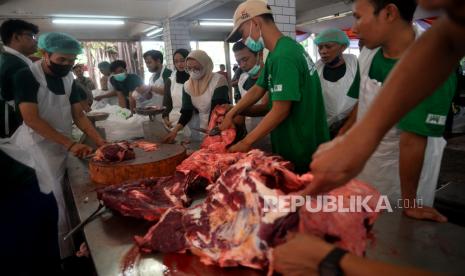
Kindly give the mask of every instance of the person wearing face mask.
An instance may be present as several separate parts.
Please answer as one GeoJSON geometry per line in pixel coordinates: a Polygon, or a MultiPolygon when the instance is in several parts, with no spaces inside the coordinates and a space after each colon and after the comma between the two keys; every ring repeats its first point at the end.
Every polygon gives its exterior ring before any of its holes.
{"type": "Polygon", "coordinates": [[[321,58],[316,64],[322,87],[326,113],[331,137],[335,137],[357,101],[347,95],[350,89],[358,89],[355,82],[358,71],[358,61],[356,55],[346,54],[342,54],[350,44],[350,40],[344,32],[338,29],[330,28],[318,34],[314,41],[318,48],[321,58]]]}
{"type": "MultiPolygon", "coordinates": [[[[170,129],[173,128],[173,122],[177,123],[181,115],[183,88],[184,83],[189,79],[189,75],[186,71],[185,61],[188,55],[189,55],[189,51],[185,49],[179,49],[174,52],[173,59],[173,63],[175,67],[175,71],[172,72],[170,79],[170,83],[171,85],[164,96],[163,100],[163,104],[166,108],[163,114],[164,123],[166,127],[170,129]]],[[[183,130],[186,132],[186,128],[183,130]]]]}
{"type": "MultiPolygon", "coordinates": [[[[234,43],[233,48],[232,48],[237,62],[243,72],[240,76],[238,82],[238,88],[240,93],[237,98],[238,102],[256,82],[264,65],[263,62],[263,52],[261,51],[257,53],[252,51],[241,41],[234,43]]],[[[258,125],[268,110],[268,95],[265,95],[254,107],[249,109],[245,119],[246,131],[250,132],[258,125]]],[[[271,151],[270,140],[269,134],[256,143],[257,148],[267,151],[271,151]]],[[[240,130],[241,128],[236,125],[244,123],[243,116],[237,116],[235,120],[236,129],[240,130]]],[[[241,138],[245,137],[246,133],[241,138]]]]}
{"type": "Polygon", "coordinates": [[[234,117],[242,114],[255,105],[268,91],[271,102],[271,109],[262,120],[259,125],[242,140],[236,144],[230,147],[230,151],[246,152],[251,149],[253,144],[270,133],[273,152],[294,163],[297,172],[302,173],[307,171],[313,152],[317,149],[318,145],[329,140],[329,136],[320,82],[315,65],[302,46],[292,39],[283,35],[279,30],[274,22],[271,8],[264,1],[250,0],[240,4],[234,15],[234,28],[227,40],[231,42],[237,41],[242,37],[245,45],[254,52],[258,52],[266,48],[270,51],[261,74],[256,83],[245,95],[227,114],[220,128],[224,130],[233,126],[234,117]]]}
{"type": "Polygon", "coordinates": [[[0,54],[0,138],[10,137],[21,124],[22,120],[20,113],[14,103],[14,88],[13,83],[14,75],[21,69],[29,66],[33,63],[27,56],[33,54],[37,49],[37,45],[36,36],[39,31],[37,26],[26,21],[14,19],[4,21],[0,28],[2,41],[4,45],[4,52],[0,54]]]}
{"type": "Polygon", "coordinates": [[[111,84],[113,87],[118,97],[118,103],[120,107],[129,109],[133,113],[135,112],[136,104],[136,98],[132,96],[133,92],[136,91],[137,95],[141,95],[147,100],[152,99],[151,87],[144,85],[142,80],[137,74],[127,73],[126,66],[126,62],[122,60],[114,60],[110,65],[110,70],[113,75],[110,79],[111,84]]]}
{"type": "MultiPolygon", "coordinates": [[[[456,74],[451,74],[447,80],[438,88],[436,92],[411,111],[394,127],[389,130],[357,178],[371,184],[379,190],[383,195],[387,195],[391,202],[402,200],[410,208],[404,208],[403,213],[407,216],[419,219],[427,219],[442,222],[448,220],[433,207],[435,192],[441,164],[442,155],[446,142],[442,137],[445,127],[446,120],[456,88],[456,74]],[[421,198],[422,206],[415,204],[421,198]]],[[[358,99],[358,104],[353,116],[346,124],[358,122],[364,119],[370,107],[378,96],[391,71],[410,46],[422,35],[422,30],[412,23],[417,4],[415,0],[390,1],[378,0],[354,0],[353,8],[355,19],[353,29],[363,41],[365,46],[359,57],[360,73],[359,89],[353,90],[354,94],[348,95],[358,99]]]]}
{"type": "Polygon", "coordinates": [[[106,93],[99,95],[95,97],[94,98],[95,101],[100,101],[105,99],[108,104],[113,105],[117,105],[118,101],[117,95],[111,83],[111,78],[110,63],[106,61],[105,61],[98,63],[98,68],[102,76],[100,79],[100,83],[102,91],[106,91],[106,93]]]}
{"type": "MultiPolygon", "coordinates": [[[[229,95],[229,90],[227,80],[220,74],[213,72],[213,63],[210,57],[202,50],[194,50],[187,56],[186,63],[186,68],[190,76],[189,80],[184,83],[182,101],[181,116],[176,126],[165,138],[165,142],[170,143],[174,141],[178,132],[186,126],[193,118],[194,113],[198,111],[198,121],[193,125],[188,125],[193,127],[207,129],[211,111],[218,105],[230,103],[229,95]]],[[[200,143],[204,136],[204,134],[192,129],[191,142],[200,143]]]]}
{"type": "Polygon", "coordinates": [[[13,159],[35,170],[39,184],[40,190],[43,194],[53,194],[58,204],[58,231],[61,257],[65,258],[72,254],[72,247],[69,241],[64,241],[63,237],[70,230],[63,190],[63,181],[66,165],[66,159],[69,152],[82,159],[93,152],[92,148],[86,145],[75,142],[71,139],[72,122],[99,146],[105,143],[84,113],[80,101],[80,87],[76,82],[71,71],[77,56],[82,50],[79,42],[68,34],[52,32],[40,35],[38,42],[38,46],[43,56],[41,60],[34,63],[28,68],[23,68],[14,77],[15,99],[24,121],[9,140],[1,141],[0,149],[13,159]]]}

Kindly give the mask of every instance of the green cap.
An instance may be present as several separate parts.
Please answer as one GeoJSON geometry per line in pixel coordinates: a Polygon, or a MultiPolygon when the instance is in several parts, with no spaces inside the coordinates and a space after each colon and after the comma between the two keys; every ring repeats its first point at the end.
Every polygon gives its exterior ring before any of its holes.
{"type": "Polygon", "coordinates": [[[314,41],[315,44],[318,45],[325,43],[332,42],[347,46],[347,48],[350,44],[350,41],[348,37],[345,32],[344,32],[339,29],[334,28],[330,28],[318,34],[314,41]]]}
{"type": "Polygon", "coordinates": [[[42,49],[50,53],[72,54],[77,55],[82,53],[82,49],[80,43],[73,37],[65,33],[53,32],[45,33],[40,36],[38,42],[38,48],[42,49]]]}

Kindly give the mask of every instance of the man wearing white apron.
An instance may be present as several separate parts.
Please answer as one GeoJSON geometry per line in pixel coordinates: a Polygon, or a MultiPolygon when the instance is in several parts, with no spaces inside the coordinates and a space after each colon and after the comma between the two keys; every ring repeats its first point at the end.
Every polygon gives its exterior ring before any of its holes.
{"type": "Polygon", "coordinates": [[[151,99],[151,104],[158,106],[163,106],[163,98],[166,89],[164,84],[171,85],[168,83],[170,76],[171,78],[172,71],[167,68],[163,66],[163,54],[159,51],[155,50],[151,50],[144,53],[143,55],[145,63],[149,71],[153,73],[150,79],[149,84],[151,91],[153,95],[151,99]]]}
{"type": "MultiPolygon", "coordinates": [[[[243,72],[240,76],[238,82],[238,87],[240,94],[237,100],[240,100],[255,84],[259,77],[264,65],[263,62],[263,52],[261,51],[257,53],[253,52],[240,40],[233,45],[233,51],[237,62],[243,72]]],[[[246,110],[242,115],[245,115],[245,124],[247,132],[251,132],[261,121],[268,111],[268,101],[269,95],[265,93],[265,96],[256,104],[246,110]]],[[[270,136],[269,134],[253,144],[256,147],[267,152],[271,152],[271,143],[270,136]]],[[[237,116],[235,119],[236,129],[240,129],[240,126],[238,128],[238,123],[240,124],[243,116],[237,116]]],[[[245,137],[246,133],[242,136],[245,137]]]]}
{"type": "Polygon", "coordinates": [[[36,36],[39,31],[37,26],[28,22],[21,20],[14,19],[5,21],[0,28],[2,31],[2,40],[4,44],[4,52],[0,54],[0,138],[10,137],[21,124],[22,120],[14,102],[14,90],[13,79],[15,74],[21,69],[30,66],[33,62],[27,57],[37,51],[37,45],[36,36]]]}
{"type": "MultiPolygon", "coordinates": [[[[431,207],[433,203],[442,155],[446,142],[441,136],[444,130],[446,117],[455,91],[454,75],[430,97],[403,118],[398,125],[390,130],[385,136],[375,152],[369,160],[358,178],[375,186],[395,204],[403,208],[406,215],[420,219],[432,219],[438,221],[445,221],[444,217],[431,207]],[[422,208],[418,208],[421,203],[426,205],[422,208]],[[418,197],[422,202],[415,200],[418,197]]],[[[355,1],[354,9],[358,19],[353,28],[364,42],[365,46],[359,57],[360,73],[360,95],[350,93],[349,96],[359,99],[356,115],[357,121],[362,118],[380,90],[389,73],[399,58],[422,32],[411,24],[416,5],[415,0],[403,1],[401,6],[377,6],[364,1],[355,1]],[[396,11],[391,20],[380,20],[389,10],[396,11]],[[373,17],[375,8],[381,10],[373,17]],[[376,31],[370,23],[376,25],[376,31]],[[382,23],[369,22],[370,20],[382,23]]]]}
{"type": "Polygon", "coordinates": [[[15,77],[15,97],[24,121],[8,142],[0,145],[1,149],[12,158],[34,169],[37,175],[41,192],[45,194],[53,193],[57,201],[59,213],[58,228],[61,258],[72,255],[72,245],[68,242],[63,241],[63,237],[70,229],[63,192],[63,181],[66,165],[67,150],[79,157],[85,157],[93,151],[91,147],[71,141],[72,121],[99,146],[105,143],[85,115],[80,104],[80,96],[79,86],[75,84],[71,69],[77,56],[82,51],[79,42],[69,35],[62,33],[47,33],[40,36],[38,43],[44,58],[31,65],[30,69],[22,69],[15,77]]]}
{"type": "MultiPolygon", "coordinates": [[[[211,111],[213,110],[216,105],[223,104],[229,104],[229,90],[227,80],[220,74],[212,72],[213,68],[213,63],[210,57],[202,50],[195,50],[190,53],[186,61],[186,67],[191,78],[184,84],[184,91],[182,101],[181,116],[176,127],[165,137],[165,142],[173,142],[178,132],[192,120],[194,112],[198,111],[199,120],[194,127],[207,129],[211,111]]],[[[192,137],[192,142],[199,143],[203,140],[204,134],[197,131],[193,130],[192,137]]]]}
{"type": "Polygon", "coordinates": [[[356,100],[346,95],[351,88],[358,70],[358,61],[356,56],[349,54],[342,54],[350,45],[350,41],[345,32],[335,28],[330,28],[318,34],[314,41],[318,48],[321,58],[316,64],[317,70],[319,75],[322,88],[329,129],[331,137],[335,137],[355,105],[356,100]]]}

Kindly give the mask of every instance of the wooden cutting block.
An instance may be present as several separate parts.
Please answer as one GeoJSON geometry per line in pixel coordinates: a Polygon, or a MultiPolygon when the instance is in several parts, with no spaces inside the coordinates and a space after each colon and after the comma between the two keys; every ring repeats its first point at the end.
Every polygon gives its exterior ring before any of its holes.
{"type": "Polygon", "coordinates": [[[177,165],[183,161],[186,157],[186,151],[184,147],[180,145],[166,144],[159,144],[159,149],[152,152],[146,152],[138,148],[133,149],[136,155],[135,159],[116,163],[104,163],[91,160],[89,163],[89,173],[92,182],[99,185],[111,185],[120,184],[127,181],[150,177],[160,177],[173,175],[177,165]]]}

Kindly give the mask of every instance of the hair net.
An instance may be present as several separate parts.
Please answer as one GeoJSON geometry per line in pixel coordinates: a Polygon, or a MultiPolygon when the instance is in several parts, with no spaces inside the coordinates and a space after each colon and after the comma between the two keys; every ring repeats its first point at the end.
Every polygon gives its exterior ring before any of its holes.
{"type": "Polygon", "coordinates": [[[80,43],[73,37],[65,33],[51,32],[40,35],[38,42],[38,47],[50,53],[73,54],[77,55],[82,53],[82,49],[80,43]]]}
{"type": "Polygon", "coordinates": [[[318,34],[314,41],[315,44],[318,45],[325,43],[332,42],[347,46],[347,48],[350,44],[350,41],[346,33],[338,29],[334,28],[330,28],[318,34]]]}

